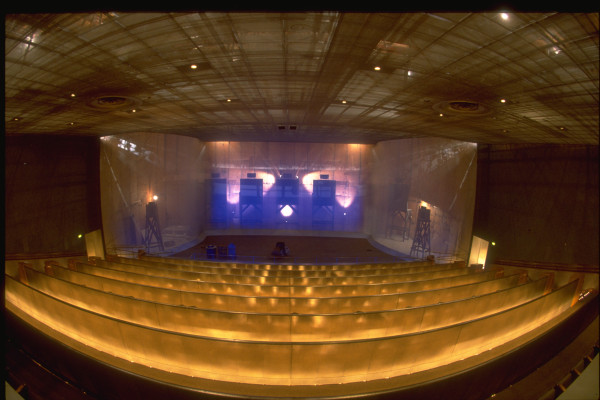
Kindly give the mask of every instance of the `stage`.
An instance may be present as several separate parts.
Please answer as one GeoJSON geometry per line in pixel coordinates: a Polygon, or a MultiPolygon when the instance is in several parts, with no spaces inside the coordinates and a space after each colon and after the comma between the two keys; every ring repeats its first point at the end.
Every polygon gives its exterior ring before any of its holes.
{"type": "Polygon", "coordinates": [[[216,259],[252,262],[279,262],[302,263],[333,263],[376,262],[410,261],[411,257],[400,253],[390,254],[365,238],[345,237],[251,235],[211,235],[206,237],[200,243],[186,250],[174,254],[170,257],[184,258],[207,259],[207,249],[210,253],[209,246],[217,247],[216,259]],[[286,256],[276,256],[272,254],[278,242],[283,242],[288,250],[286,256]],[[223,253],[232,243],[235,248],[235,255],[229,254],[219,256],[218,250],[220,246],[223,253]]]}

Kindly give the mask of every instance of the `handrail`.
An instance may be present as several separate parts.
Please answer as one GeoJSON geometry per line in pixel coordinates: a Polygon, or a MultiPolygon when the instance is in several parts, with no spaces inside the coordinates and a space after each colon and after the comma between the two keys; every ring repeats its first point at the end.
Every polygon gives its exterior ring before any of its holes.
{"type": "Polygon", "coordinates": [[[10,261],[21,260],[44,259],[60,258],[73,257],[78,257],[87,256],[87,253],[84,251],[77,252],[73,251],[74,252],[59,252],[37,253],[30,254],[26,253],[11,253],[5,254],[4,259],[10,261]]]}
{"type": "Polygon", "coordinates": [[[533,261],[518,260],[498,259],[500,260],[495,260],[493,264],[507,266],[511,266],[525,268],[548,269],[558,271],[580,272],[593,273],[600,273],[600,267],[591,265],[571,264],[557,263],[533,261]]]}
{"type": "MultiPolygon", "coordinates": [[[[236,255],[231,257],[209,257],[202,253],[199,252],[191,254],[188,258],[193,260],[206,261],[220,261],[245,262],[255,264],[279,262],[277,263],[296,264],[348,264],[371,263],[394,263],[408,261],[418,261],[419,259],[409,257],[387,256],[320,256],[318,255],[313,257],[275,256],[236,255]]],[[[170,258],[177,258],[172,256],[170,258]]]]}

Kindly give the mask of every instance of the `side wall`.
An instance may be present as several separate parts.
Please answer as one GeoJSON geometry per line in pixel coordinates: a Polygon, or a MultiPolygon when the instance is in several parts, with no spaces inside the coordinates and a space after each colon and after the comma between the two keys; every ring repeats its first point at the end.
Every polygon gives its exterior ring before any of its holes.
{"type": "Polygon", "coordinates": [[[473,234],[495,243],[488,254],[488,261],[499,259],[590,265],[598,265],[599,228],[598,146],[506,145],[480,145],[478,149],[478,165],[477,190],[473,234]]]}
{"type": "MultiPolygon", "coordinates": [[[[404,254],[410,254],[417,225],[419,208],[424,206],[430,214],[430,255],[467,260],[471,241],[471,231],[476,187],[477,151],[476,144],[439,138],[416,138],[381,142],[373,147],[372,163],[369,176],[369,199],[365,214],[365,231],[377,242],[388,248],[404,254]]],[[[421,257],[423,254],[414,253],[410,255],[421,257]]]]}
{"type": "MultiPolygon", "coordinates": [[[[158,225],[160,229],[164,247],[173,249],[197,239],[204,229],[203,183],[208,170],[205,144],[195,139],[183,136],[145,133],[102,137],[99,157],[101,180],[102,215],[105,245],[108,253],[116,253],[120,249],[143,247],[143,239],[146,234],[147,205],[152,202],[156,205],[158,225]]],[[[153,235],[150,243],[158,245],[159,241],[153,235]]]]}
{"type": "Polygon", "coordinates": [[[98,162],[99,142],[97,138],[57,135],[26,135],[18,137],[10,136],[5,138],[5,254],[86,252],[84,236],[86,232],[101,228],[99,173],[98,162]]]}

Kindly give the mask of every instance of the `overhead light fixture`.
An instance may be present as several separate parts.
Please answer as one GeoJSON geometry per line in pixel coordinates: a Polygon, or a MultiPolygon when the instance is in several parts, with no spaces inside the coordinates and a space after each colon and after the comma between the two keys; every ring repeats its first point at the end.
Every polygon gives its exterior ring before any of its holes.
{"type": "Polygon", "coordinates": [[[509,18],[509,17],[508,13],[501,13],[500,15],[503,20],[508,20],[509,18]]]}
{"type": "Polygon", "coordinates": [[[155,195],[152,197],[154,201],[158,200],[158,196],[156,195],[155,195]]]}
{"type": "Polygon", "coordinates": [[[72,98],[76,97],[76,94],[75,93],[71,93],[70,96],[72,98]]]}
{"type": "Polygon", "coordinates": [[[442,113],[440,113],[439,116],[442,117],[445,115],[442,113]]]}
{"type": "Polygon", "coordinates": [[[408,76],[412,76],[412,71],[408,70],[407,73],[408,76]]]}
{"type": "Polygon", "coordinates": [[[231,99],[228,98],[226,101],[229,102],[231,102],[231,99]]]}
{"type": "Polygon", "coordinates": [[[193,64],[189,66],[191,67],[189,68],[193,69],[197,69],[197,65],[195,64],[193,64]]]}
{"type": "Polygon", "coordinates": [[[373,69],[377,71],[380,71],[381,69],[381,67],[379,66],[375,66],[373,69]]]}
{"type": "Polygon", "coordinates": [[[499,101],[502,103],[506,103],[506,98],[505,100],[504,98],[499,101]]]}
{"type": "Polygon", "coordinates": [[[341,102],[342,104],[346,104],[348,102],[346,100],[342,100],[341,102]]]}

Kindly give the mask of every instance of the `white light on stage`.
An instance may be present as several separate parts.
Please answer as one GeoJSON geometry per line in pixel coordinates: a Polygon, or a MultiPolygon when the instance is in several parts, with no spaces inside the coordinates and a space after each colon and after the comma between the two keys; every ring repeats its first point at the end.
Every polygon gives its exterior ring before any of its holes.
{"type": "Polygon", "coordinates": [[[284,217],[288,217],[292,215],[293,213],[293,209],[288,205],[286,205],[286,206],[282,208],[280,212],[284,217]]]}
{"type": "Polygon", "coordinates": [[[272,187],[275,183],[275,177],[273,174],[265,172],[259,171],[257,172],[256,173],[256,178],[261,179],[263,179],[263,193],[267,193],[272,187]]]}
{"type": "Polygon", "coordinates": [[[314,171],[316,172],[312,172],[308,173],[302,177],[302,183],[307,192],[311,195],[312,195],[313,191],[313,180],[321,178],[320,177],[320,173],[321,175],[322,171],[314,171]]]}

